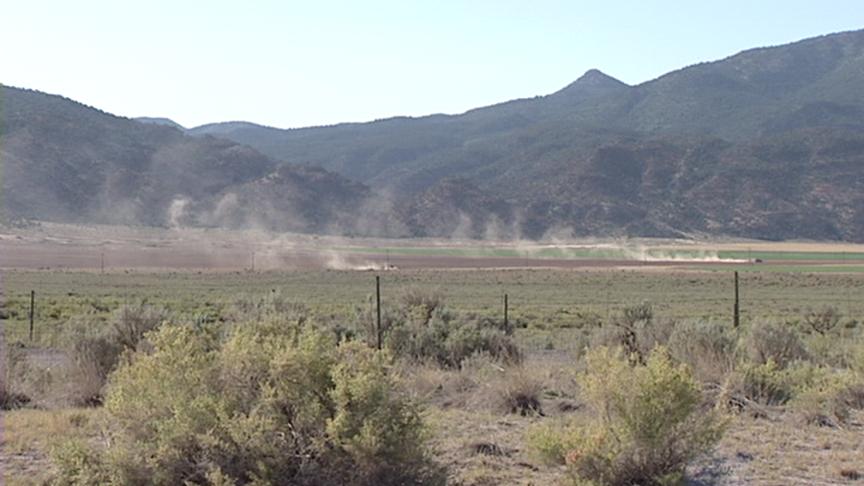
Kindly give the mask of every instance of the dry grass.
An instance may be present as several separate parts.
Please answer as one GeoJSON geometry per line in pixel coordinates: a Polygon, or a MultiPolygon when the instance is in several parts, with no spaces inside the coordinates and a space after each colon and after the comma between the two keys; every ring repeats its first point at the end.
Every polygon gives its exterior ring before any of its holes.
{"type": "Polygon", "coordinates": [[[778,485],[821,485],[854,484],[855,473],[864,474],[864,412],[855,412],[849,425],[843,429],[813,426],[802,426],[800,420],[792,414],[786,414],[770,419],[757,419],[741,416],[734,421],[715,453],[713,459],[725,473],[718,482],[724,484],[778,485]]]}
{"type": "Polygon", "coordinates": [[[492,485],[535,485],[560,484],[565,478],[563,470],[542,464],[526,447],[525,436],[528,429],[552,416],[572,413],[580,408],[575,398],[577,394],[572,374],[563,370],[571,368],[573,361],[567,353],[555,353],[550,360],[539,352],[518,366],[503,366],[483,356],[470,358],[459,370],[445,369],[432,365],[410,365],[403,368],[403,384],[412,395],[426,406],[426,418],[432,437],[432,445],[440,462],[449,469],[449,484],[469,486],[492,485]],[[513,411],[514,399],[522,395],[536,397],[543,416],[535,410],[513,411]]]}
{"type": "Polygon", "coordinates": [[[529,427],[544,419],[537,416],[504,415],[495,412],[471,411],[456,409],[444,409],[432,408],[426,416],[433,434],[432,444],[437,453],[438,460],[449,468],[449,484],[469,486],[494,485],[537,485],[558,484],[564,480],[563,470],[548,467],[535,460],[525,446],[524,436],[529,427]]]}
{"type": "Polygon", "coordinates": [[[58,444],[58,440],[81,438],[95,440],[99,433],[99,411],[94,409],[38,410],[31,410],[6,411],[2,417],[4,429],[0,446],[0,472],[3,472],[6,486],[20,485],[41,484],[50,476],[53,467],[49,459],[50,449],[58,444]]]}
{"type": "Polygon", "coordinates": [[[491,485],[536,485],[559,484],[565,479],[564,470],[542,464],[526,447],[525,435],[529,428],[553,416],[573,413],[580,410],[572,367],[575,362],[569,353],[535,353],[519,366],[503,366],[485,357],[475,357],[466,361],[461,370],[446,370],[433,365],[415,365],[404,368],[403,381],[408,391],[426,406],[426,416],[438,460],[448,467],[450,484],[470,486],[491,485]],[[522,395],[536,398],[539,410],[514,408],[522,395]]]}
{"type": "MultiPolygon", "coordinates": [[[[769,418],[754,418],[743,413],[733,419],[725,436],[712,454],[688,468],[688,484],[724,486],[741,485],[821,485],[858,484],[864,476],[864,411],[855,411],[846,427],[838,428],[802,425],[800,418],[791,412],[782,412],[769,418]]],[[[524,440],[514,446],[515,452],[504,458],[473,459],[457,456],[449,452],[444,454],[458,479],[482,477],[490,482],[465,482],[465,484],[559,484],[566,479],[561,469],[533,461],[533,456],[524,454],[524,440]],[[524,464],[536,466],[538,470],[524,470],[524,464]]],[[[448,432],[441,441],[450,451],[471,440],[482,440],[507,450],[509,439],[517,430],[523,435],[531,423],[546,423],[550,418],[489,415],[487,419],[478,414],[450,411],[441,420],[443,428],[448,432]],[[471,420],[484,423],[483,434],[471,434],[471,420]],[[461,422],[466,424],[459,434],[448,433],[460,429],[453,425],[461,422]]],[[[578,409],[574,417],[580,417],[578,409]]]]}
{"type": "Polygon", "coordinates": [[[519,365],[503,365],[483,355],[472,357],[464,361],[461,369],[444,369],[434,364],[406,364],[399,366],[402,370],[401,379],[404,388],[414,399],[428,407],[504,414],[513,413],[519,414],[536,413],[542,410],[543,415],[554,415],[559,411],[568,412],[578,408],[578,392],[573,369],[575,361],[570,359],[568,353],[545,355],[538,353],[519,365]],[[518,405],[524,402],[523,398],[530,398],[538,407],[524,409],[518,405]]]}

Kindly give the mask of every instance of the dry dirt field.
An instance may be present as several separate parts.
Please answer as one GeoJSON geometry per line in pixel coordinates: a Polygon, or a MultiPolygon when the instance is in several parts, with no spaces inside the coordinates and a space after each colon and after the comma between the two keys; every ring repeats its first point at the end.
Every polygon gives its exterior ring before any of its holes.
{"type": "Polygon", "coordinates": [[[790,264],[864,266],[864,245],[838,243],[737,241],[697,242],[673,240],[584,240],[549,243],[452,241],[446,240],[404,240],[277,234],[260,231],[231,231],[215,229],[168,229],[137,227],[90,226],[41,223],[30,227],[0,230],[0,268],[21,269],[114,271],[133,269],[144,271],[181,270],[198,270],[202,271],[348,269],[547,268],[571,269],[633,268],[638,269],[689,268],[695,265],[720,267],[757,261],[744,255],[772,254],[777,256],[757,263],[763,267],[782,266],[790,264]],[[735,252],[735,257],[724,258],[720,252],[735,252]],[[809,260],[807,254],[823,254],[818,259],[809,260]],[[793,255],[795,259],[788,260],[782,255],[793,255]],[[558,254],[552,250],[572,252],[558,254]]]}

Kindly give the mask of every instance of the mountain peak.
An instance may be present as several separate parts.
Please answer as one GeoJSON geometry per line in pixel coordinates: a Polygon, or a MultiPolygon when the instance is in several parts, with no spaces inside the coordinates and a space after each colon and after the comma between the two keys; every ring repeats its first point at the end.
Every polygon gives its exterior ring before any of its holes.
{"type": "Polygon", "coordinates": [[[168,118],[162,117],[137,117],[133,119],[142,123],[155,125],[166,126],[172,127],[182,131],[187,130],[182,125],[168,118]]]}
{"type": "Polygon", "coordinates": [[[608,75],[597,69],[590,69],[575,81],[558,92],[563,93],[573,94],[577,93],[581,94],[612,90],[624,88],[628,88],[629,85],[608,75]]]}
{"type": "Polygon", "coordinates": [[[590,69],[583,74],[576,82],[582,84],[604,84],[610,82],[617,84],[623,84],[623,83],[597,69],[590,69]]]}

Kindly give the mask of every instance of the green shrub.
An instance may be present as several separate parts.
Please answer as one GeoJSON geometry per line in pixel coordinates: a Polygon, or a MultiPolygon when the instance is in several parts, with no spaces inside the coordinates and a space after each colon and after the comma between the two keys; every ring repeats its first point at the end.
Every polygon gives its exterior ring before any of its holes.
{"type": "Polygon", "coordinates": [[[105,484],[111,484],[111,479],[101,457],[91,448],[87,446],[79,440],[71,440],[62,443],[52,451],[52,459],[60,472],[50,484],[57,486],[71,486],[105,484]]]}
{"type": "Polygon", "coordinates": [[[395,321],[385,338],[385,346],[397,356],[419,361],[431,360],[445,367],[460,367],[463,360],[477,353],[483,353],[500,360],[510,363],[520,362],[521,354],[512,337],[491,322],[483,319],[473,319],[457,316],[438,308],[427,321],[403,320],[395,321]]]}
{"type": "Polygon", "coordinates": [[[618,319],[614,320],[613,324],[618,328],[620,345],[628,356],[635,359],[640,363],[644,362],[646,354],[640,342],[640,337],[648,333],[652,326],[653,318],[653,309],[651,305],[647,303],[640,304],[627,307],[622,310],[622,316],[618,319]]]}
{"type": "Polygon", "coordinates": [[[805,361],[799,361],[781,369],[772,359],[763,364],[744,363],[736,371],[731,384],[732,394],[758,404],[770,406],[787,405],[794,411],[803,416],[808,423],[815,423],[823,425],[840,425],[848,419],[850,410],[864,403],[861,399],[862,379],[852,371],[816,365],[805,361]]]}
{"type": "Polygon", "coordinates": [[[412,318],[423,323],[428,323],[436,310],[442,308],[444,304],[444,299],[441,293],[437,290],[429,292],[418,288],[409,288],[402,293],[401,300],[402,308],[406,310],[408,315],[412,318]]]}
{"type": "Polygon", "coordinates": [[[425,450],[423,428],[417,407],[399,396],[388,378],[389,366],[384,354],[372,352],[367,348],[356,343],[346,343],[339,347],[339,362],[332,368],[333,386],[330,397],[334,404],[335,414],[328,420],[326,431],[331,440],[342,449],[347,456],[344,461],[348,467],[333,477],[343,484],[403,484],[425,479],[439,480],[441,478],[428,476],[429,466],[425,450]]]}
{"type": "Polygon", "coordinates": [[[533,444],[547,459],[565,463],[574,483],[604,485],[638,484],[645,485],[681,483],[686,465],[700,455],[710,450],[721,437],[725,422],[717,411],[705,408],[701,390],[684,365],[675,365],[662,346],[651,353],[645,363],[635,365],[619,351],[602,348],[591,350],[586,357],[586,371],[579,376],[586,400],[595,413],[592,421],[584,425],[574,425],[557,432],[550,429],[532,434],[533,444]]]}
{"type": "Polygon", "coordinates": [[[497,330],[507,336],[512,336],[517,328],[523,329],[527,328],[527,322],[520,318],[509,318],[506,324],[503,319],[498,319],[473,313],[466,313],[461,315],[463,319],[470,322],[474,322],[481,328],[497,330]]]}
{"type": "Polygon", "coordinates": [[[460,367],[462,361],[477,353],[487,354],[498,360],[513,363],[521,360],[521,354],[512,337],[514,327],[512,323],[505,324],[501,321],[473,314],[456,314],[447,309],[441,295],[436,292],[428,293],[415,289],[409,289],[399,299],[399,305],[382,304],[381,327],[378,331],[376,303],[370,298],[367,305],[357,310],[355,332],[345,336],[351,338],[360,335],[370,347],[377,347],[380,335],[382,347],[390,350],[395,356],[422,363],[434,362],[444,367],[460,367]]]}
{"type": "Polygon", "coordinates": [[[545,424],[529,429],[527,435],[528,444],[535,454],[544,462],[556,465],[566,465],[567,457],[570,452],[578,450],[585,445],[585,436],[586,427],[573,421],[562,421],[553,425],[545,424]]]}
{"type": "Polygon", "coordinates": [[[236,326],[227,338],[214,326],[166,326],[150,336],[152,352],[138,351],[131,362],[122,364],[110,379],[105,408],[113,435],[106,451],[58,457],[61,482],[93,477],[101,480],[77,480],[77,484],[299,484],[431,484],[441,477],[426,453],[422,424],[416,407],[396,393],[387,356],[358,343],[337,344],[333,336],[302,325],[286,326],[278,320],[236,326]]]}
{"type": "Polygon", "coordinates": [[[383,346],[383,342],[394,328],[410,318],[405,307],[392,306],[382,302],[381,317],[381,327],[379,331],[376,303],[374,296],[369,296],[365,305],[356,309],[355,324],[356,332],[351,333],[360,336],[369,346],[374,347],[383,346]],[[382,343],[378,342],[380,336],[382,343]]]}
{"type": "Polygon", "coordinates": [[[801,363],[787,370],[789,381],[793,384],[794,392],[793,397],[789,404],[792,409],[804,418],[806,423],[828,426],[840,426],[847,422],[853,408],[858,408],[859,404],[858,392],[862,384],[860,377],[847,370],[840,370],[819,366],[815,366],[808,363],[801,363]]]}

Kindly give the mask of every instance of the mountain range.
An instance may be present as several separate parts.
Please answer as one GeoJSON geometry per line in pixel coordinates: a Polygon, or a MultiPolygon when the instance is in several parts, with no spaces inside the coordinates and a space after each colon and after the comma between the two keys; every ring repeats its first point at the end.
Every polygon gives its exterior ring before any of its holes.
{"type": "Polygon", "coordinates": [[[280,230],[322,232],[347,219],[348,210],[361,206],[371,197],[370,188],[320,168],[295,166],[278,162],[247,146],[219,138],[189,136],[173,125],[146,123],[114,116],[64,98],[34,91],[3,87],[0,96],[3,123],[0,138],[0,160],[2,164],[4,217],[8,220],[28,219],[80,223],[167,225],[194,225],[240,227],[254,225],[280,230]]]}
{"type": "Polygon", "coordinates": [[[693,65],[632,87],[594,69],[555,93],[471,110],[463,114],[392,118],[370,122],[285,130],[243,122],[218,123],[187,129],[165,118],[125,120],[60,97],[8,87],[3,88],[0,140],[5,207],[9,217],[103,222],[245,226],[252,224],[282,230],[401,236],[437,236],[531,238],[562,231],[577,235],[652,236],[733,236],[772,239],[864,240],[864,30],[815,37],[787,45],[749,50],[721,60],[693,65]]]}

